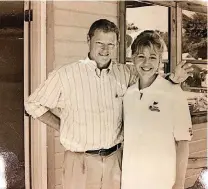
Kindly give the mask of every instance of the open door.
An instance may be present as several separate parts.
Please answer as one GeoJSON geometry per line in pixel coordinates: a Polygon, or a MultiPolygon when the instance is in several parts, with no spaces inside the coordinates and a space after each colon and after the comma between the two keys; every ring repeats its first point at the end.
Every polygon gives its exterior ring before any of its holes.
{"type": "Polygon", "coordinates": [[[29,180],[30,176],[29,171],[29,141],[28,118],[25,118],[24,113],[24,98],[27,92],[28,86],[28,78],[25,72],[27,69],[28,63],[25,58],[27,46],[24,45],[28,42],[28,36],[26,35],[24,21],[24,1],[0,1],[0,189],[29,189],[29,180]]]}

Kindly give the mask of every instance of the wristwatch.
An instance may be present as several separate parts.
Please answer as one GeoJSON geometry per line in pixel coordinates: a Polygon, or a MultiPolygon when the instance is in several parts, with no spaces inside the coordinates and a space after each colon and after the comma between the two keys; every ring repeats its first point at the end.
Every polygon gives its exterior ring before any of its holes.
{"type": "Polygon", "coordinates": [[[173,84],[179,84],[181,83],[177,83],[171,79],[171,73],[170,73],[166,75],[165,78],[165,79],[169,81],[173,84]]]}

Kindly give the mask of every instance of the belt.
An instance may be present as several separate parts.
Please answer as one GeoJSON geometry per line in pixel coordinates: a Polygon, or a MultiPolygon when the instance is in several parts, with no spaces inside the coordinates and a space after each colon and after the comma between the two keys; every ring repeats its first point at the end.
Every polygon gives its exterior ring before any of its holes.
{"type": "Polygon", "coordinates": [[[89,150],[84,153],[95,154],[102,156],[108,156],[109,155],[120,148],[121,147],[121,143],[118,144],[108,149],[104,149],[94,150],[89,150]]]}

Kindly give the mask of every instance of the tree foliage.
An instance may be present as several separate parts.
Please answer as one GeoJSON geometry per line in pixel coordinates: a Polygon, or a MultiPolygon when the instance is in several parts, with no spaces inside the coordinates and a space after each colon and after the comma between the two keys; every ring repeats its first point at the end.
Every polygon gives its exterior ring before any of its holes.
{"type": "Polygon", "coordinates": [[[183,20],[182,24],[183,28],[182,33],[183,33],[182,40],[182,47],[183,53],[189,52],[194,58],[199,59],[197,58],[207,59],[207,17],[205,14],[195,13],[191,16],[193,17],[189,17],[184,14],[183,15],[183,20]]]}
{"type": "Polygon", "coordinates": [[[157,30],[156,31],[163,39],[168,50],[169,45],[169,41],[168,32],[164,32],[157,30]]]}
{"type": "Polygon", "coordinates": [[[127,30],[131,30],[138,31],[139,28],[133,23],[127,23],[126,28],[127,30]]]}
{"type": "MultiPolygon", "coordinates": [[[[200,58],[205,59],[207,59],[207,14],[195,13],[193,15],[189,17],[184,14],[181,16],[183,16],[182,23],[182,53],[188,53],[193,57],[196,59],[200,58]]],[[[156,30],[161,36],[163,38],[167,48],[169,47],[168,40],[169,42],[169,37],[168,32],[164,32],[157,30],[156,30]]],[[[137,31],[140,29],[133,23],[127,23],[126,28],[127,30],[132,31],[137,31]]]]}

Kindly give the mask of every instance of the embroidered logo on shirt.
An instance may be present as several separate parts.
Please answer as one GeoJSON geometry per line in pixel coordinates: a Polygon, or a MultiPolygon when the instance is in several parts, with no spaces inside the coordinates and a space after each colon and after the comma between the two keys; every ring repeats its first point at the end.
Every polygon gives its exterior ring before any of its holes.
{"type": "Polygon", "coordinates": [[[158,102],[154,101],[152,105],[149,106],[149,109],[152,111],[160,112],[160,110],[158,106],[158,102]]]}

